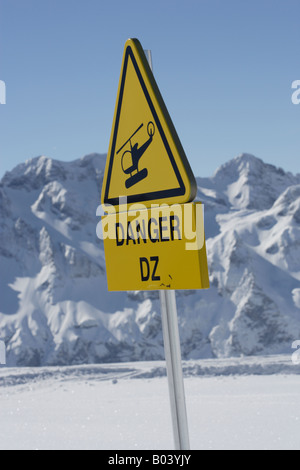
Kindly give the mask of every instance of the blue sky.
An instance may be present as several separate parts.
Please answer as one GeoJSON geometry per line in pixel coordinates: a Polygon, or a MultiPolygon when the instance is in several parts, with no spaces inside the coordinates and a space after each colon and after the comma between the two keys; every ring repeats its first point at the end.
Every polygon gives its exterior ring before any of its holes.
{"type": "Polygon", "coordinates": [[[28,158],[44,155],[60,160],[69,161],[93,152],[106,153],[108,148],[124,45],[127,38],[137,37],[144,48],[152,50],[154,75],[194,172],[196,176],[211,176],[218,166],[243,152],[251,153],[267,162],[296,173],[300,171],[300,106],[292,103],[292,82],[300,79],[300,0],[148,0],[0,0],[0,79],[6,82],[6,105],[0,105],[0,176],[28,158]]]}

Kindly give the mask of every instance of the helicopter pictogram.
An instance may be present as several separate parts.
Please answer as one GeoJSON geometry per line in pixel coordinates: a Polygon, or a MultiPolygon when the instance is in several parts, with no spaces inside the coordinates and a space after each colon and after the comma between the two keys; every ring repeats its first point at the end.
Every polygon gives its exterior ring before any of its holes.
{"type": "Polygon", "coordinates": [[[132,144],[132,139],[136,134],[144,125],[143,122],[118,150],[115,154],[119,154],[122,149],[129,143],[130,147],[130,150],[125,150],[122,155],[121,162],[122,169],[124,173],[130,175],[125,182],[125,185],[127,189],[131,187],[147,177],[148,173],[147,167],[139,170],[138,165],[139,165],[139,161],[142,156],[151,143],[155,132],[155,127],[153,122],[149,121],[147,125],[147,131],[149,139],[144,142],[139,148],[138,143],[132,144]]]}

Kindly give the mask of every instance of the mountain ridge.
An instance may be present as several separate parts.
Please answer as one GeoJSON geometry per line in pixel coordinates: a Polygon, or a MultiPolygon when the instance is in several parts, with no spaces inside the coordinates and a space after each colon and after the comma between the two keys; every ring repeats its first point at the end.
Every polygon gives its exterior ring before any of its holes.
{"type": "MultiPolygon", "coordinates": [[[[96,237],[96,226],[100,219],[95,215],[99,205],[106,155],[90,154],[72,162],[62,162],[43,156],[26,161],[4,175],[0,183],[0,264],[1,268],[0,289],[0,337],[6,344],[8,365],[53,365],[162,359],[164,355],[160,315],[160,307],[157,292],[107,293],[103,242],[96,237]]],[[[211,177],[196,178],[198,189],[196,199],[204,202],[205,228],[211,287],[208,291],[177,291],[178,315],[183,358],[187,359],[285,353],[290,350],[292,342],[300,338],[300,177],[264,162],[249,154],[242,154],[219,167],[211,177]]]]}

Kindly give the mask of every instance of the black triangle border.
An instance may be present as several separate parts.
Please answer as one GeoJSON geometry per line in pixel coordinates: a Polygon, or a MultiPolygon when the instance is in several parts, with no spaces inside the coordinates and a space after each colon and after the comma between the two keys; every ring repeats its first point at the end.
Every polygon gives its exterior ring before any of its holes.
{"type": "MultiPolygon", "coordinates": [[[[129,56],[131,59],[141,86],[153,116],[171,163],[179,184],[178,188],[150,192],[127,196],[127,202],[131,203],[171,198],[184,195],[186,191],[185,186],[173,155],[167,140],[148,91],[131,47],[127,46],[125,53],[118,103],[114,130],[110,155],[109,156],[109,166],[107,176],[104,198],[104,204],[119,205],[119,197],[110,198],[108,197],[113,161],[113,157],[115,153],[115,149],[121,110],[128,62],[129,56]]],[[[121,193],[120,196],[124,196],[121,193]]]]}

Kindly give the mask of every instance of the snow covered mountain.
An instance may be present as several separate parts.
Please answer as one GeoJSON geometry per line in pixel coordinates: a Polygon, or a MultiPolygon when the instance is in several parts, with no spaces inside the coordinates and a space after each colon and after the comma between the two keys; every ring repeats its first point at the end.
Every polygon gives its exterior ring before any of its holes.
{"type": "MultiPolygon", "coordinates": [[[[100,219],[95,215],[99,202],[106,156],[93,154],[69,163],[59,162],[43,156],[30,160],[4,175],[0,184],[0,339],[5,340],[8,365],[53,365],[162,359],[164,355],[159,304],[157,292],[108,293],[107,289],[103,243],[96,237],[96,226],[100,219]]],[[[292,341],[300,339],[300,175],[291,175],[248,154],[242,154],[219,168],[211,178],[197,178],[198,190],[197,199],[205,203],[205,226],[211,289],[204,291],[177,291],[177,301],[183,358],[188,359],[283,353],[290,353],[292,341]]]]}

